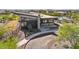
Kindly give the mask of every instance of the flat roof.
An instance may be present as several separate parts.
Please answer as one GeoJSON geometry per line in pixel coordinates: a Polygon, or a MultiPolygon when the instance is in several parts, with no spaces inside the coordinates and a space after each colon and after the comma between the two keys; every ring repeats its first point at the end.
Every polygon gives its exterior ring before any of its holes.
{"type": "Polygon", "coordinates": [[[57,16],[53,16],[42,14],[42,13],[30,12],[29,14],[37,16],[40,14],[40,18],[59,18],[57,16]]]}
{"type": "Polygon", "coordinates": [[[55,16],[44,15],[46,14],[40,14],[40,17],[43,18],[49,18],[47,19],[52,18],[50,19],[55,18],[59,18],[55,16]]]}
{"type": "MultiPolygon", "coordinates": [[[[12,12],[14,13],[27,16],[38,17],[39,13],[33,12],[26,13],[20,12],[12,12]]],[[[40,18],[59,18],[55,16],[44,15],[46,14],[40,14],[40,18]]]]}

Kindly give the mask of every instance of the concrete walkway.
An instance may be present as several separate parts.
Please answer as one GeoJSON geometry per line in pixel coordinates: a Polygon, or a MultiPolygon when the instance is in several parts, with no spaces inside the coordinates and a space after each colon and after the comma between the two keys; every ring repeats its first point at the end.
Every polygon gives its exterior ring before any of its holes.
{"type": "Polygon", "coordinates": [[[24,39],[17,43],[17,46],[18,48],[22,46],[28,42],[28,39],[27,41],[24,37],[24,39]]]}

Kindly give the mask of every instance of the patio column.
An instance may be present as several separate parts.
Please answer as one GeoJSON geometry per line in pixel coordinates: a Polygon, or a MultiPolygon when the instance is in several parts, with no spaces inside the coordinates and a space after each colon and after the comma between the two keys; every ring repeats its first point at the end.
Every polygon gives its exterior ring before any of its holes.
{"type": "Polygon", "coordinates": [[[40,31],[40,14],[38,16],[37,23],[37,27],[40,31]]]}

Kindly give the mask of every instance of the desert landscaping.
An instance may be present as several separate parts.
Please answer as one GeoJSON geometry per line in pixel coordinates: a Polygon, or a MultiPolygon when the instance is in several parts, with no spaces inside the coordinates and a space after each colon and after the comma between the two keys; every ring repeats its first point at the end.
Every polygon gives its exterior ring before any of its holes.
{"type": "Polygon", "coordinates": [[[79,47],[79,25],[78,27],[79,23],[79,10],[51,10],[47,9],[49,10],[0,10],[0,49],[78,49],[79,47]]]}

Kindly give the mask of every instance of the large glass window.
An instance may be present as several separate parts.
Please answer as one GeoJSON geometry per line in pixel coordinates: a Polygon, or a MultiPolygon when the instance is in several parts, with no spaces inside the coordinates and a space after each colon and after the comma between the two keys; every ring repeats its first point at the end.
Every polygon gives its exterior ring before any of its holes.
{"type": "Polygon", "coordinates": [[[53,23],[53,19],[49,19],[49,21],[48,19],[49,23],[53,23]]]}
{"type": "Polygon", "coordinates": [[[47,20],[41,20],[41,23],[47,23],[47,20]]]}
{"type": "Polygon", "coordinates": [[[41,21],[41,25],[44,26],[50,26],[54,24],[54,20],[52,19],[42,19],[41,21]]]}
{"type": "Polygon", "coordinates": [[[42,18],[41,23],[53,23],[55,21],[52,19],[43,19],[42,18]]]}

